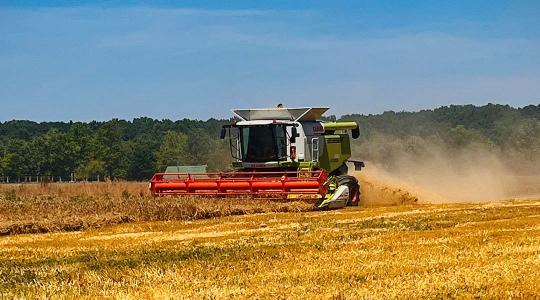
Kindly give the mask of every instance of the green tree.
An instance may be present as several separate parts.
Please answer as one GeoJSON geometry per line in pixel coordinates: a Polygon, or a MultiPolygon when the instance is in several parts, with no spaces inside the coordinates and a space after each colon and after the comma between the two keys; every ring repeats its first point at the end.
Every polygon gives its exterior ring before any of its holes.
{"type": "Polygon", "coordinates": [[[99,178],[104,178],[105,172],[105,162],[98,160],[91,160],[86,163],[78,167],[76,171],[76,175],[77,179],[92,180],[96,180],[99,178]]]}
{"type": "Polygon", "coordinates": [[[97,131],[90,143],[90,147],[92,150],[92,159],[103,161],[105,166],[106,175],[112,178],[126,178],[132,154],[132,149],[128,141],[124,141],[124,127],[126,126],[125,121],[121,121],[114,119],[104,123],[97,131]]]}
{"type": "Polygon", "coordinates": [[[132,154],[128,170],[127,177],[128,179],[145,180],[151,177],[156,170],[156,152],[158,151],[160,144],[151,134],[144,134],[131,141],[132,154]]]}
{"type": "Polygon", "coordinates": [[[470,145],[474,143],[481,144],[489,144],[488,139],[484,136],[477,130],[473,129],[469,129],[462,125],[457,125],[456,127],[449,129],[449,130],[446,136],[446,140],[449,146],[455,148],[462,148],[466,146],[470,145]]]}
{"type": "Polygon", "coordinates": [[[159,170],[164,170],[167,166],[172,165],[186,165],[192,162],[191,156],[189,154],[188,142],[188,138],[185,134],[177,132],[172,131],[168,131],[165,135],[162,142],[156,155],[157,159],[156,164],[156,168],[159,170]]]}
{"type": "Polygon", "coordinates": [[[189,163],[194,165],[207,164],[210,152],[212,151],[215,144],[209,134],[202,129],[198,128],[191,131],[188,136],[188,141],[187,139],[189,157],[190,157],[189,163]]]}
{"type": "Polygon", "coordinates": [[[59,176],[69,179],[71,173],[75,171],[80,150],[80,146],[76,142],[71,139],[69,135],[62,133],[55,129],[52,129],[38,140],[37,146],[43,158],[43,163],[42,170],[45,175],[59,176]]]}
{"type": "Polygon", "coordinates": [[[9,139],[5,141],[5,142],[0,152],[0,161],[2,174],[5,176],[9,176],[13,180],[20,179],[24,176],[30,174],[30,170],[32,169],[30,155],[29,143],[23,140],[17,139],[9,139]]]}

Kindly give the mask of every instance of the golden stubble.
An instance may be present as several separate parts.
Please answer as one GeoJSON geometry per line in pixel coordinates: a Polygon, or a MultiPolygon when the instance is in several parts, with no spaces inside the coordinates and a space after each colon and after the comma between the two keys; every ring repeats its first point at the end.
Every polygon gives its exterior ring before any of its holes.
{"type": "Polygon", "coordinates": [[[0,238],[0,293],[7,297],[64,297],[103,298],[196,298],[200,299],[257,298],[322,298],[354,299],[363,298],[534,298],[540,296],[540,200],[529,201],[515,200],[492,203],[431,205],[407,205],[384,207],[350,208],[338,211],[322,212],[272,213],[224,217],[201,220],[129,223],[74,233],[59,233],[11,235],[0,238]]]}

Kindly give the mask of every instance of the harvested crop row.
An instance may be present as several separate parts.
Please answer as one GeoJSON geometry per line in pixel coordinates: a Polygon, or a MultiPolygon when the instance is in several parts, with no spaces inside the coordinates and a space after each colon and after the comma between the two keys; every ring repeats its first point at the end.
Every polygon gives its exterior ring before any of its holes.
{"type": "Polygon", "coordinates": [[[75,231],[115,224],[137,221],[193,220],[224,216],[271,212],[295,212],[313,210],[313,204],[298,201],[292,202],[279,202],[262,199],[229,199],[153,197],[148,194],[145,183],[79,183],[75,184],[25,185],[0,185],[0,235],[28,233],[40,233],[60,231],[75,231]]]}

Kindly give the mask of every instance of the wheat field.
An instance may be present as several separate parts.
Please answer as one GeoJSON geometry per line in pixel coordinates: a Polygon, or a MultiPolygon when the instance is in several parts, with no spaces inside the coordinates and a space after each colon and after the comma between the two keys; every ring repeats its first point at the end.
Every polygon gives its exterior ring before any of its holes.
{"type": "Polygon", "coordinates": [[[220,199],[196,198],[152,197],[149,192],[147,183],[131,182],[102,182],[100,183],[58,183],[42,185],[38,184],[18,184],[0,185],[0,235],[70,231],[76,231],[116,224],[144,221],[156,221],[189,220],[211,218],[232,215],[238,215],[269,212],[294,212],[315,210],[312,204],[303,202],[279,202],[262,199],[255,199],[243,198],[239,199],[225,198],[220,199]]]}
{"type": "MultiPolygon", "coordinates": [[[[144,218],[142,202],[146,195],[137,195],[137,190],[144,191],[144,187],[114,187],[120,195],[116,201],[134,201],[133,207],[122,211],[135,219],[119,224],[103,224],[73,231],[58,230],[40,234],[23,234],[12,232],[0,237],[0,298],[38,298],[197,299],[295,299],[318,298],[322,299],[499,298],[540,298],[540,200],[514,200],[490,203],[462,204],[409,204],[352,208],[324,212],[301,208],[283,210],[283,203],[274,203],[275,207],[252,214],[224,213],[199,219],[187,214],[152,219],[144,218]]],[[[27,189],[13,192],[3,189],[4,201],[18,203],[36,195],[27,189]]],[[[47,218],[34,216],[37,223],[48,224],[61,210],[71,207],[64,203],[47,218]]],[[[97,199],[106,199],[102,188],[87,192],[97,199]]],[[[219,204],[204,199],[201,207],[224,205],[226,212],[232,204],[219,204]]],[[[63,199],[73,207],[68,191],[52,191],[53,195],[67,193],[63,199]]],[[[80,211],[74,218],[88,218],[89,213],[80,211]]],[[[20,212],[10,222],[22,221],[24,213],[20,212]]],[[[99,215],[99,205],[95,204],[90,207],[99,215]]],[[[6,213],[2,211],[2,222],[6,222],[6,213]]],[[[44,208],[30,212],[45,212],[44,208]]]]}

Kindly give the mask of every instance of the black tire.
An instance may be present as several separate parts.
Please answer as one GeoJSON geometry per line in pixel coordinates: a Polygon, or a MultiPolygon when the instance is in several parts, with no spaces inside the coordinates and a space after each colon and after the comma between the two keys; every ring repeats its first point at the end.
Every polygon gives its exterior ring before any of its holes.
{"type": "Polygon", "coordinates": [[[357,179],[353,176],[347,175],[341,175],[343,176],[338,176],[338,183],[341,187],[341,185],[345,185],[349,187],[349,199],[347,203],[347,206],[359,206],[360,200],[360,186],[357,179]]]}

